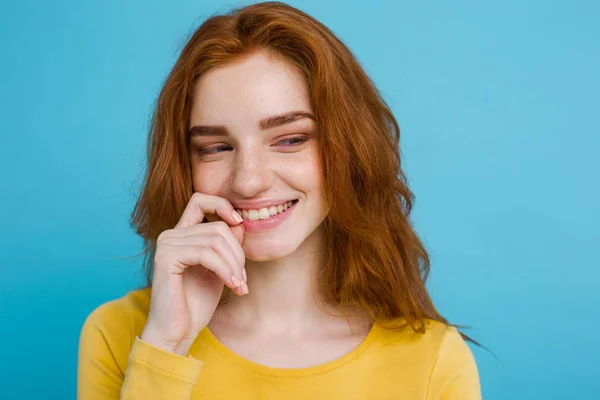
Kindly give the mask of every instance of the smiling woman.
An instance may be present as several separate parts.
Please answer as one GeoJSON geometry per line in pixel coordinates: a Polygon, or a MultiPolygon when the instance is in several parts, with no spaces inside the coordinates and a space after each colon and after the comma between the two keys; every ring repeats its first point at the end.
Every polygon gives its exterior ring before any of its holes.
{"type": "Polygon", "coordinates": [[[463,335],[437,312],[424,286],[429,269],[428,255],[409,222],[413,198],[401,168],[398,124],[376,88],[349,51],[326,27],[301,11],[281,3],[259,3],[206,20],[191,37],[165,83],[158,100],[148,143],[148,172],[131,221],[146,243],[147,286],[98,307],[87,319],[81,331],[77,396],[81,399],[112,399],[323,398],[480,399],[477,366],[463,335]]]}
{"type": "MultiPolygon", "coordinates": [[[[193,191],[218,196],[229,200],[234,208],[241,211],[245,233],[242,246],[247,262],[262,260],[281,263],[285,256],[315,250],[314,244],[322,240],[307,240],[310,236],[325,238],[323,221],[327,213],[322,184],[322,173],[320,169],[317,129],[310,97],[304,76],[293,64],[273,50],[258,48],[251,53],[206,72],[197,78],[194,87],[189,121],[192,152],[190,156],[193,191]],[[270,215],[280,205],[283,212],[270,215]]],[[[266,270],[265,265],[248,269],[253,275],[256,270],[266,270]]],[[[287,268],[279,267],[280,272],[287,268]]]]}

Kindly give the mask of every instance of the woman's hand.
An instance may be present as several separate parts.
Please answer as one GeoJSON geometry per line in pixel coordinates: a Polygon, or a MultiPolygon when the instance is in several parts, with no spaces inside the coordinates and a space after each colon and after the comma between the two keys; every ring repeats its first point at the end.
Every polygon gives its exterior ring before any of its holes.
{"type": "Polygon", "coordinates": [[[157,239],[149,316],[140,339],[155,346],[180,355],[186,355],[199,332],[208,325],[220,300],[224,284],[240,296],[248,293],[247,280],[245,269],[245,256],[241,246],[244,230],[241,217],[227,200],[223,198],[194,192],[175,228],[162,232],[157,239]],[[215,214],[224,221],[201,223],[207,214],[215,214]]]}

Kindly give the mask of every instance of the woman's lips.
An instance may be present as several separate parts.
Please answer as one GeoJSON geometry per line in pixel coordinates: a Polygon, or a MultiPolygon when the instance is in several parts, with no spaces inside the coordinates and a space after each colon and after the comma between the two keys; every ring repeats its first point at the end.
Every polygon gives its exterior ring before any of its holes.
{"type": "Polygon", "coordinates": [[[298,202],[298,200],[293,200],[292,205],[282,212],[270,217],[266,219],[251,220],[245,218],[242,223],[242,224],[247,232],[254,232],[270,230],[274,229],[280,225],[284,221],[288,218],[298,202]]]}

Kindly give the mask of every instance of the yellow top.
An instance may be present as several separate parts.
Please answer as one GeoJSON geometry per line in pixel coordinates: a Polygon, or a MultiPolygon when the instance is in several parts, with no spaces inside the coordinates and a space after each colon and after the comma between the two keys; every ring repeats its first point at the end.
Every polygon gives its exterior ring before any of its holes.
{"type": "Polygon", "coordinates": [[[229,350],[207,328],[202,331],[185,357],[157,348],[139,339],[145,324],[149,309],[150,288],[131,292],[124,297],[103,304],[91,313],[82,327],[79,346],[78,377],[78,400],[109,399],[138,400],[168,399],[172,400],[207,399],[362,399],[419,399],[470,400],[481,399],[478,372],[474,358],[469,348],[456,329],[434,321],[427,321],[426,334],[414,333],[409,327],[399,330],[388,330],[376,322],[365,339],[355,350],[333,361],[316,366],[296,369],[271,368],[247,360],[229,350]]]}

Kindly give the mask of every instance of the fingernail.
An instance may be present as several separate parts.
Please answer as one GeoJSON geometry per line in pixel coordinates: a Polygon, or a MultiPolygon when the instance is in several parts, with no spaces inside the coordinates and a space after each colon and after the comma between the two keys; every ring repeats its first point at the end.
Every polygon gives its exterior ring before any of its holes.
{"type": "Polygon", "coordinates": [[[242,289],[244,294],[247,295],[249,293],[249,289],[247,284],[248,283],[244,282],[242,284],[242,289]]]}
{"type": "Polygon", "coordinates": [[[243,218],[241,217],[237,211],[233,210],[232,215],[235,220],[239,223],[243,222],[243,218]]]}
{"type": "Polygon", "coordinates": [[[246,282],[247,282],[247,275],[246,270],[244,267],[242,270],[243,277],[243,281],[246,282]]]}
{"type": "Polygon", "coordinates": [[[242,284],[242,282],[234,275],[232,275],[231,280],[231,281],[236,288],[241,286],[242,284]]]}

